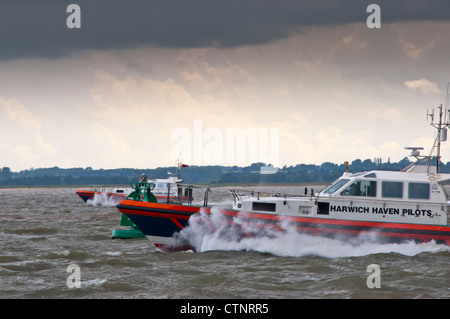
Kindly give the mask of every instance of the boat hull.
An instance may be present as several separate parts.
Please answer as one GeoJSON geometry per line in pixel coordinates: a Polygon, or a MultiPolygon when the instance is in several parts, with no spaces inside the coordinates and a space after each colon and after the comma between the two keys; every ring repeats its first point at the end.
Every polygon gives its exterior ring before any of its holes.
{"type": "Polygon", "coordinates": [[[118,193],[111,193],[105,192],[105,193],[94,191],[76,191],[76,193],[82,200],[86,202],[89,200],[94,200],[95,195],[96,196],[102,196],[103,194],[107,197],[105,198],[111,199],[117,202],[117,203],[121,201],[122,200],[126,199],[127,195],[128,194],[118,193]]]}
{"type": "MultiPolygon", "coordinates": [[[[126,199],[128,195],[129,194],[121,193],[116,193],[104,192],[104,193],[96,191],[88,191],[80,190],[75,192],[85,203],[89,200],[94,200],[95,196],[106,196],[106,199],[111,200],[117,204],[121,201],[126,199]]],[[[158,202],[162,203],[167,201],[167,196],[155,196],[158,201],[158,202]]],[[[179,198],[181,202],[184,203],[188,201],[188,197],[183,196],[179,198]]],[[[177,197],[169,196],[169,200],[173,200],[178,199],[177,197]]]]}
{"type": "MultiPolygon", "coordinates": [[[[450,245],[450,227],[443,226],[397,223],[379,222],[371,222],[324,218],[285,216],[267,213],[247,212],[229,209],[220,210],[225,222],[233,226],[234,218],[239,217],[240,222],[238,226],[242,228],[242,236],[251,237],[262,234],[254,229],[268,229],[280,232],[285,231],[282,222],[287,222],[290,226],[295,228],[297,232],[345,240],[369,241],[385,243],[411,241],[427,242],[433,240],[439,243],[450,245]],[[247,231],[241,227],[243,223],[247,223],[253,231],[247,231]]],[[[118,210],[127,215],[140,230],[158,247],[164,251],[174,251],[178,248],[173,246],[171,239],[178,232],[189,225],[189,220],[192,215],[200,213],[211,214],[211,209],[197,206],[186,206],[124,200],[117,205],[118,210]]],[[[196,249],[185,245],[177,250],[196,249]]]]}

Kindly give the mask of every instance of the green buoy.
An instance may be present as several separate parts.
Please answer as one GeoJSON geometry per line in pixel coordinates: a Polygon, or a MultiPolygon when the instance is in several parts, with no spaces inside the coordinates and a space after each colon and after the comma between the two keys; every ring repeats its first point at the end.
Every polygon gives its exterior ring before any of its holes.
{"type": "MultiPolygon", "coordinates": [[[[120,229],[112,231],[112,238],[114,239],[118,238],[121,239],[144,238],[145,236],[129,218],[124,214],[122,214],[120,226],[126,226],[131,228],[125,229],[120,229]]],[[[154,189],[155,185],[154,183],[139,182],[134,185],[134,191],[128,195],[127,199],[136,200],[142,200],[150,202],[157,202],[157,199],[151,191],[154,189]]]]}
{"type": "Polygon", "coordinates": [[[123,213],[121,218],[120,225],[121,226],[128,226],[131,228],[127,229],[121,229],[113,230],[112,234],[112,238],[115,239],[123,239],[140,238],[144,238],[145,236],[128,217],[124,214],[123,213]]]}

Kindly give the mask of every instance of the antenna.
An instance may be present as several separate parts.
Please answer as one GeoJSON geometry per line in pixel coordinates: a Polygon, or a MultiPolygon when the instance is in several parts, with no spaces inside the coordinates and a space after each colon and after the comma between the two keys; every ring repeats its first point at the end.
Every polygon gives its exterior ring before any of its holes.
{"type": "MultiPolygon", "coordinates": [[[[437,135],[429,156],[428,160],[428,164],[430,163],[432,156],[433,150],[436,150],[436,173],[440,173],[440,151],[441,141],[447,141],[447,129],[450,125],[447,121],[448,119],[446,115],[447,110],[443,111],[442,103],[439,107],[439,122],[435,123],[434,120],[434,109],[431,116],[432,119],[430,124],[437,129],[437,135]],[[442,118],[444,114],[444,119],[442,118]]],[[[446,98],[448,101],[448,92],[446,98]]]]}
{"type": "Polygon", "coordinates": [[[431,118],[431,124],[434,120],[434,110],[433,108],[431,113],[428,112],[428,108],[427,111],[427,121],[430,116],[431,118]]]}
{"type": "Polygon", "coordinates": [[[448,81],[447,85],[447,89],[446,104],[446,108],[448,107],[449,99],[450,95],[449,97],[449,88],[450,84],[448,81]]]}
{"type": "Polygon", "coordinates": [[[420,154],[420,150],[422,150],[425,148],[421,147],[405,147],[405,149],[410,150],[411,150],[411,152],[410,156],[415,156],[413,157],[419,158],[420,154]]]}
{"type": "Polygon", "coordinates": [[[446,116],[444,120],[445,123],[448,123],[448,121],[450,118],[450,110],[448,109],[449,107],[449,101],[450,95],[449,88],[450,84],[448,81],[447,85],[446,102],[445,108],[446,112],[446,116]]]}
{"type": "MultiPolygon", "coordinates": [[[[431,117],[430,125],[437,129],[437,135],[435,139],[434,143],[431,149],[429,156],[420,155],[420,150],[424,149],[420,147],[406,147],[405,149],[411,150],[411,156],[415,156],[418,161],[417,163],[426,159],[427,161],[427,172],[429,172],[431,161],[433,157],[436,158],[436,173],[440,173],[441,143],[442,142],[447,140],[447,128],[450,127],[450,112],[449,108],[450,98],[450,83],[447,83],[446,104],[444,110],[442,103],[438,108],[439,111],[438,116],[438,122],[435,122],[435,113],[433,108],[430,113],[427,108],[427,120],[431,117]],[[433,156],[434,151],[436,155],[433,156]]],[[[412,164],[401,171],[407,171],[411,169],[416,164],[412,164]]]]}

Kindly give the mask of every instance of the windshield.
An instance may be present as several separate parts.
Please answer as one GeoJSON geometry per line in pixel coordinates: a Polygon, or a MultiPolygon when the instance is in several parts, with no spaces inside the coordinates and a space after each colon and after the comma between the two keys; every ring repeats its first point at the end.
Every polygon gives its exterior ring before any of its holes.
{"type": "Polygon", "coordinates": [[[331,194],[338,190],[340,188],[347,183],[350,179],[341,179],[339,180],[338,180],[332,184],[327,188],[322,192],[324,193],[331,194]]]}
{"type": "Polygon", "coordinates": [[[158,182],[156,186],[158,188],[170,188],[168,187],[173,188],[177,186],[173,183],[162,182],[158,182]]]}

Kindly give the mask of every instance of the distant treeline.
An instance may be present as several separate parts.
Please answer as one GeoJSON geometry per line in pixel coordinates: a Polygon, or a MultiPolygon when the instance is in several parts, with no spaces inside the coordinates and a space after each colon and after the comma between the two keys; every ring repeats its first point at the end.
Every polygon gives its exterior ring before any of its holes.
{"type": "MultiPolygon", "coordinates": [[[[285,184],[296,183],[300,184],[311,183],[329,183],[341,176],[345,169],[345,165],[326,162],[320,165],[306,164],[298,164],[294,166],[284,166],[272,174],[261,174],[261,167],[268,168],[265,163],[255,163],[247,167],[229,166],[192,166],[180,169],[180,176],[186,183],[199,184],[223,183],[230,184],[267,184],[274,183],[285,184]]],[[[131,182],[136,182],[139,176],[143,174],[152,179],[161,178],[167,178],[168,172],[175,173],[177,167],[160,167],[153,169],[138,169],[126,168],[110,169],[74,168],[61,168],[57,167],[45,168],[37,168],[13,172],[7,167],[3,167],[0,172],[0,186],[37,186],[104,185],[125,185],[131,182]]],[[[392,163],[389,161],[383,164],[378,158],[373,161],[368,159],[363,161],[359,159],[352,161],[349,166],[349,172],[358,172],[376,169],[397,171],[412,163],[406,157],[400,161],[392,163]]],[[[446,164],[441,164],[441,172],[445,173],[450,172],[450,161],[446,164]]]]}

